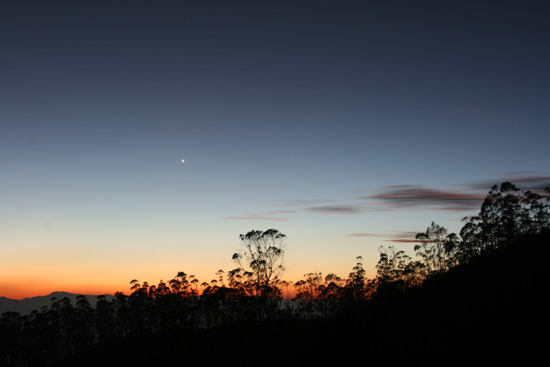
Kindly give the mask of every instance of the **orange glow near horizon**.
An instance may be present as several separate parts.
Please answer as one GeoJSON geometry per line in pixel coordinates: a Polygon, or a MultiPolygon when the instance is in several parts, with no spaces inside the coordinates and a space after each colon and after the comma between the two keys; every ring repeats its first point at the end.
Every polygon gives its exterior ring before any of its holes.
{"type": "Polygon", "coordinates": [[[126,290],[117,289],[118,287],[108,284],[99,284],[95,285],[87,284],[78,285],[59,282],[39,282],[33,280],[31,283],[26,281],[19,283],[13,283],[9,284],[0,283],[0,296],[17,300],[41,296],[46,296],[54,292],[65,292],[77,294],[94,295],[113,294],[118,291],[124,291],[126,290]]]}
{"type": "MultiPolygon", "coordinates": [[[[136,279],[142,284],[146,281],[151,285],[156,285],[161,281],[167,282],[176,276],[179,271],[185,272],[189,279],[193,274],[200,284],[218,280],[217,271],[221,269],[226,273],[236,266],[227,256],[217,258],[211,254],[188,253],[187,256],[166,256],[162,253],[131,253],[125,256],[122,262],[114,255],[106,250],[100,251],[94,255],[83,256],[66,248],[63,252],[54,254],[34,248],[25,256],[20,256],[17,262],[5,262],[0,265],[0,297],[20,300],[40,296],[46,296],[56,291],[90,295],[114,294],[118,292],[131,295],[131,280],[136,279]]],[[[293,283],[303,279],[304,274],[314,271],[326,276],[331,272],[345,279],[356,262],[353,255],[337,257],[333,256],[324,262],[319,261],[319,258],[311,259],[295,251],[287,256],[285,263],[287,270],[283,275],[283,280],[293,283]]],[[[365,270],[374,272],[366,276],[370,278],[375,275],[376,253],[371,256],[365,256],[365,270]]],[[[283,294],[293,294],[293,286],[284,288],[283,294]]]]}
{"type": "MultiPolygon", "coordinates": [[[[118,292],[121,292],[127,295],[131,294],[130,285],[127,286],[126,289],[107,284],[89,285],[64,285],[60,283],[56,284],[47,283],[35,284],[32,286],[5,285],[0,283],[0,297],[5,297],[10,299],[19,300],[35,297],[46,296],[54,292],[66,292],[76,294],[81,294],[93,296],[109,294],[113,295],[118,292]]],[[[291,298],[295,296],[295,291],[291,285],[282,287],[282,296],[286,298],[291,298]]],[[[151,282],[150,285],[156,285],[156,282],[151,282]]],[[[198,290],[202,291],[201,286],[198,290]]]]}
{"type": "MultiPolygon", "coordinates": [[[[65,279],[63,280],[52,278],[43,277],[42,279],[32,277],[5,279],[0,280],[0,297],[4,297],[17,300],[41,296],[46,296],[54,292],[64,292],[94,296],[108,294],[113,295],[119,291],[127,295],[132,294],[130,282],[133,278],[124,277],[119,276],[111,279],[101,278],[94,282],[93,279],[79,278],[65,279]]],[[[295,290],[292,284],[303,278],[295,276],[291,278],[282,278],[290,284],[281,286],[282,296],[286,298],[292,298],[295,294],[295,290]]],[[[168,277],[161,279],[157,279],[137,278],[140,284],[147,281],[150,286],[157,285],[161,280],[167,283],[172,277],[168,277]]],[[[216,277],[213,276],[207,279],[196,276],[198,280],[199,291],[202,292],[200,285],[204,282],[209,283],[216,277]]],[[[227,280],[223,282],[227,287],[227,280]]],[[[188,279],[192,274],[188,274],[188,279]]],[[[297,274],[288,274],[291,276],[297,274]]]]}

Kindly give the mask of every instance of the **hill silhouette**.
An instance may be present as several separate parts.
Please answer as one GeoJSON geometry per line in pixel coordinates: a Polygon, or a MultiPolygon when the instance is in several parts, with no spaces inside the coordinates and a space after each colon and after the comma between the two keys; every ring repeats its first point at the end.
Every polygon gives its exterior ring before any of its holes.
{"type": "MultiPolygon", "coordinates": [[[[48,295],[43,296],[31,297],[18,300],[4,297],[0,297],[0,314],[7,312],[17,312],[23,315],[27,315],[31,313],[35,310],[39,310],[46,306],[50,306],[52,302],[52,298],[61,299],[67,297],[74,303],[81,294],[77,294],[66,292],[55,291],[48,295]]],[[[96,299],[97,296],[85,295],[86,297],[93,307],[95,307],[96,299]]],[[[111,295],[104,295],[109,301],[114,297],[111,295]]]]}
{"type": "Polygon", "coordinates": [[[466,363],[485,363],[514,362],[528,365],[538,360],[545,348],[541,333],[547,332],[542,320],[547,320],[547,310],[542,299],[548,286],[545,274],[550,232],[523,237],[505,247],[480,255],[473,261],[427,279],[422,285],[403,292],[387,293],[328,318],[309,320],[283,319],[225,325],[206,330],[198,330],[136,337],[96,346],[55,366],[135,365],[140,366],[179,362],[184,363],[203,363],[211,366],[224,365],[240,359],[260,361],[262,365],[273,365],[305,363],[321,363],[333,360],[338,364],[360,360],[387,366],[414,362],[423,365],[462,365],[466,363]]]}
{"type": "MultiPolygon", "coordinates": [[[[548,289],[548,280],[546,272],[549,257],[550,231],[539,234],[526,236],[511,243],[507,246],[479,255],[466,264],[454,268],[426,280],[422,286],[402,293],[377,299],[370,313],[375,316],[371,322],[377,324],[376,318],[384,315],[388,318],[399,315],[409,320],[401,322],[392,321],[394,330],[403,337],[408,333],[408,350],[410,354],[420,356],[441,355],[452,361],[497,363],[514,361],[523,365],[536,364],[546,346],[542,336],[547,330],[548,311],[543,298],[548,289]]],[[[384,336],[391,339],[391,331],[384,336]]],[[[385,332],[390,329],[380,325],[385,332]]]]}

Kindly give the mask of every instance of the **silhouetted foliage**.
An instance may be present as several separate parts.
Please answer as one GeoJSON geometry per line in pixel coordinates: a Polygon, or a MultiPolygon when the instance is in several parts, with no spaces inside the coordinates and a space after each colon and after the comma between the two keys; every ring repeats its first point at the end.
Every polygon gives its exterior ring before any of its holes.
{"type": "Polygon", "coordinates": [[[486,249],[494,249],[525,235],[541,232],[550,229],[550,188],[545,188],[546,195],[533,192],[521,190],[509,182],[503,182],[500,188],[496,185],[492,187],[484,201],[478,216],[463,219],[467,223],[461,231],[461,236],[465,242],[463,247],[471,247],[473,256],[486,249]]]}
{"type": "Polygon", "coordinates": [[[231,273],[233,285],[237,286],[241,285],[243,289],[256,295],[272,296],[278,292],[277,284],[281,281],[282,274],[285,269],[283,265],[284,253],[284,243],[285,235],[274,229],[269,229],[263,232],[256,230],[251,231],[245,234],[240,236],[242,243],[242,250],[233,255],[233,260],[240,266],[231,273]]]}
{"type": "Polygon", "coordinates": [[[372,290],[371,285],[368,281],[366,277],[366,272],[363,266],[362,260],[364,259],[360,256],[356,258],[357,262],[353,268],[351,273],[349,273],[348,278],[345,285],[343,289],[343,294],[345,298],[355,300],[363,300],[369,297],[372,290]]]}
{"type": "Polygon", "coordinates": [[[413,261],[411,257],[407,255],[405,251],[395,251],[395,247],[391,246],[388,249],[380,248],[380,259],[376,266],[377,270],[376,287],[376,296],[384,295],[398,291],[403,291],[410,287],[417,286],[421,284],[426,275],[426,265],[419,261],[413,261]]]}
{"type": "Polygon", "coordinates": [[[295,358],[322,361],[323,357],[313,352],[319,346],[314,342],[322,335],[327,338],[357,334],[346,346],[367,349],[381,361],[391,365],[399,361],[400,356],[426,356],[437,359],[438,355],[469,358],[485,350],[495,353],[519,348],[511,330],[521,330],[521,337],[529,341],[528,352],[540,345],[537,339],[529,339],[529,327],[537,328],[539,316],[545,314],[542,299],[547,290],[546,265],[550,235],[550,189],[544,194],[521,190],[509,183],[494,186],[485,199],[477,216],[465,219],[459,236],[434,222],[422,233],[416,234],[415,259],[393,247],[381,248],[375,279],[368,279],[360,256],[346,279],[333,274],[309,273],[292,285],[296,296],[283,299],[281,290],[290,284],[282,279],[285,235],[276,230],[252,231],[240,236],[243,249],[232,257],[239,267],[227,272],[219,270],[210,282],[203,282],[181,271],[168,281],[152,285],[145,281],[131,280],[129,296],[119,291],[111,302],[99,295],[94,309],[85,296],[78,296],[74,306],[68,298],[52,299],[50,306],[25,315],[7,311],[0,318],[0,366],[52,366],[63,361],[81,366],[104,363],[97,355],[128,352],[133,365],[159,363],[174,355],[181,362],[211,354],[210,345],[229,353],[248,344],[251,359],[264,346],[283,339],[296,343],[288,354],[295,358]],[[167,345],[177,348],[177,354],[163,349],[167,345]]]}

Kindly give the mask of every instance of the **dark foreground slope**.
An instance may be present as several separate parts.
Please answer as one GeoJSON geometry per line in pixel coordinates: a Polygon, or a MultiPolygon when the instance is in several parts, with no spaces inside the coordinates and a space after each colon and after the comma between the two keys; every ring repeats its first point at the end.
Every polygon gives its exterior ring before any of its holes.
{"type": "Polygon", "coordinates": [[[386,315],[401,337],[409,342],[409,350],[414,350],[416,355],[431,360],[430,355],[438,355],[448,361],[469,363],[480,362],[490,364],[514,362],[523,365],[531,365],[547,352],[548,304],[545,298],[549,288],[548,280],[550,232],[526,237],[492,252],[481,255],[469,263],[427,280],[422,287],[397,296],[379,300],[370,314],[386,315]],[[398,314],[404,318],[400,326],[397,321],[398,314]]]}
{"type": "Polygon", "coordinates": [[[267,366],[324,364],[322,365],[371,364],[392,366],[403,364],[451,366],[456,365],[513,363],[531,366],[545,353],[547,346],[543,339],[547,333],[547,304],[544,300],[547,290],[548,247],[550,236],[545,234],[526,238],[519,242],[475,259],[470,263],[428,280],[423,287],[403,293],[388,294],[365,303],[350,305],[339,316],[329,319],[310,321],[300,321],[292,318],[198,331],[133,338],[106,345],[100,345],[56,366],[138,366],[187,365],[197,363],[209,366],[224,366],[236,364],[250,364],[267,366]]]}

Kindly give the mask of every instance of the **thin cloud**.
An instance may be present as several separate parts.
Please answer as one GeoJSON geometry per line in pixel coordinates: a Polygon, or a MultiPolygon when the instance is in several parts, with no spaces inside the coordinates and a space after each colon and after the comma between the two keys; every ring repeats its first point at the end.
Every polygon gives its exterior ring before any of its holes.
{"type": "Polygon", "coordinates": [[[390,242],[397,243],[418,243],[418,241],[416,239],[412,238],[410,239],[393,239],[389,240],[390,242]]]}
{"type": "Polygon", "coordinates": [[[369,199],[375,199],[393,208],[422,207],[437,207],[448,210],[469,210],[477,208],[485,196],[477,193],[457,192],[447,191],[412,185],[403,185],[401,186],[389,186],[384,192],[367,197],[369,199]]]}
{"type": "Polygon", "coordinates": [[[325,214],[336,214],[353,215],[358,214],[362,212],[361,208],[355,205],[330,205],[326,206],[311,207],[305,208],[305,210],[312,213],[325,214]]]}
{"type": "Polygon", "coordinates": [[[550,187],[550,176],[530,174],[526,172],[511,172],[507,173],[503,173],[499,174],[500,178],[493,180],[488,180],[476,181],[465,185],[472,189],[477,190],[482,190],[486,193],[495,185],[499,186],[503,182],[510,182],[522,190],[543,191],[546,187],[550,187]]]}
{"type": "Polygon", "coordinates": [[[338,201],[337,200],[323,199],[286,199],[282,200],[272,200],[279,203],[285,207],[294,207],[297,209],[271,212],[273,213],[288,212],[298,213],[301,212],[320,214],[352,215],[362,213],[366,207],[362,205],[355,204],[356,199],[352,199],[353,203],[352,204],[342,203],[326,205],[316,205],[319,204],[333,203],[338,201]]]}
{"type": "Polygon", "coordinates": [[[418,232],[397,232],[399,233],[387,234],[363,233],[354,233],[346,234],[346,237],[365,238],[383,238],[387,241],[395,243],[415,243],[417,242],[415,238],[418,232]]]}
{"type": "MultiPolygon", "coordinates": [[[[225,217],[224,220],[253,220],[288,221],[289,216],[303,214],[336,215],[358,215],[373,212],[403,210],[411,209],[418,210],[443,210],[468,212],[477,211],[493,185],[508,181],[517,185],[520,189],[538,191],[550,186],[550,176],[517,172],[515,173],[503,173],[499,179],[491,180],[475,181],[458,185],[459,189],[454,190],[433,188],[417,185],[406,185],[386,186],[376,194],[340,200],[332,199],[285,199],[271,200],[272,203],[277,203],[282,210],[272,210],[261,213],[225,217]]],[[[399,243],[414,242],[414,234],[409,238],[394,238],[390,241],[399,243]]],[[[367,237],[376,235],[365,233],[353,233],[345,236],[356,237],[367,237]]]]}
{"type": "Polygon", "coordinates": [[[416,243],[416,235],[421,232],[405,231],[401,231],[403,232],[396,232],[388,236],[389,237],[388,241],[390,242],[397,243],[416,243]]]}

